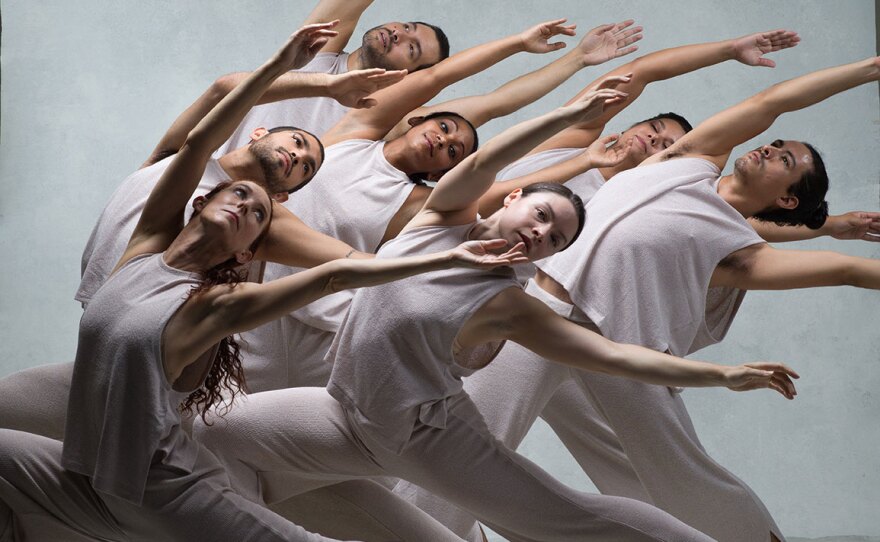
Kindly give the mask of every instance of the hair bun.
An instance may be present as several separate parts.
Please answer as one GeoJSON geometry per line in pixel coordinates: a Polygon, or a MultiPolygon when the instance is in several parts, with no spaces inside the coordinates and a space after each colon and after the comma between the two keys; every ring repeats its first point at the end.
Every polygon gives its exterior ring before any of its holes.
{"type": "Polygon", "coordinates": [[[823,226],[828,216],[828,202],[823,200],[813,212],[813,213],[804,220],[804,224],[811,229],[818,229],[823,226]]]}

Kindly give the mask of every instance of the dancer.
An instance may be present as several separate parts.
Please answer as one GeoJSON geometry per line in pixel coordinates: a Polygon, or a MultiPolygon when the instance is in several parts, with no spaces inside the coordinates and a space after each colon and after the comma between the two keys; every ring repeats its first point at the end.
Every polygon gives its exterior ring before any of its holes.
{"type": "MultiPolygon", "coordinates": [[[[447,36],[439,27],[425,22],[389,22],[370,29],[362,37],[361,46],[350,53],[344,51],[364,11],[372,4],[372,0],[320,0],[306,19],[304,25],[335,19],[340,21],[336,28],[337,35],[328,41],[315,58],[299,70],[303,72],[319,72],[331,74],[341,74],[358,69],[383,68],[389,70],[406,70],[411,73],[432,66],[448,57],[450,48],[447,36]]],[[[247,143],[249,134],[256,128],[262,126],[292,125],[304,128],[321,137],[349,111],[350,107],[337,101],[320,98],[288,99],[254,107],[246,116],[230,138],[215,153],[216,158],[247,143]]],[[[229,76],[218,79],[218,85],[229,85],[237,81],[229,76]]]]}
{"type": "MultiPolygon", "coordinates": [[[[406,478],[462,503],[504,536],[513,539],[581,539],[592,534],[607,540],[709,540],[705,536],[638,501],[577,493],[554,481],[536,466],[498,444],[486,430],[461,386],[460,377],[488,364],[502,341],[510,338],[568,365],[671,384],[728,385],[738,389],[770,387],[791,398],[794,394],[790,368],[772,363],[730,368],[683,360],[641,348],[615,344],[568,322],[522,292],[510,271],[434,273],[387,288],[358,292],[328,357],[335,364],[328,389],[298,388],[253,394],[247,404],[226,416],[226,423],[208,426],[196,420],[194,436],[218,454],[237,487],[248,496],[274,502],[301,491],[343,479],[390,475],[406,478]]],[[[625,95],[604,88],[573,104],[507,130],[442,178],[419,214],[398,237],[381,248],[379,258],[430,251],[468,239],[499,237],[522,246],[530,260],[548,256],[570,245],[579,234],[584,220],[578,199],[565,189],[551,184],[511,194],[504,209],[482,221],[475,220],[479,196],[490,186],[498,170],[547,136],[580,119],[600,113],[606,101],[613,103],[625,95]]]]}
{"type": "Polygon", "coordinates": [[[128,245],[113,274],[88,305],[82,320],[64,443],[18,431],[0,430],[0,520],[0,533],[12,533],[13,516],[43,516],[40,521],[64,525],[77,534],[115,540],[159,536],[173,540],[323,540],[234,493],[215,458],[181,431],[179,409],[198,411],[204,419],[212,405],[231,404],[244,382],[236,345],[230,334],[257,325],[328,293],[342,289],[367,286],[423,272],[460,266],[487,268],[525,261],[515,249],[496,256],[488,253],[506,245],[504,240],[473,241],[433,254],[413,258],[331,262],[295,276],[264,285],[241,283],[235,268],[251,259],[272,218],[272,201],[264,189],[252,181],[226,181],[195,201],[195,216],[183,227],[184,212],[210,157],[269,83],[296,63],[302,48],[315,48],[333,32],[331,23],[307,26],[291,36],[284,46],[197,124],[152,191],[128,245]]]}
{"type": "MultiPolygon", "coordinates": [[[[733,147],[764,131],[781,113],[808,106],[845,89],[876,79],[876,58],[863,62],[822,71],[777,85],[707,121],[665,150],[653,145],[655,166],[644,166],[614,177],[614,182],[598,191],[589,206],[590,241],[579,241],[576,250],[539,263],[538,277],[526,290],[557,307],[557,312],[585,325],[596,326],[610,339],[631,341],[682,356],[723,338],[746,289],[774,289],[841,284],[880,288],[880,266],[877,262],[830,253],[782,251],[771,248],[746,227],[741,217],[759,216],[772,221],[803,222],[818,231],[826,208],[821,203],[828,184],[819,158],[800,143],[777,141],[737,160],[734,175],[722,178],[715,197],[713,184],[733,147]],[[641,254],[638,278],[618,272],[634,264],[621,255],[628,250],[641,254]],[[777,206],[811,210],[792,220],[783,211],[758,212],[777,206]],[[688,166],[696,172],[675,181],[673,174],[658,169],[688,166]],[[671,273],[667,256],[678,258],[671,273]],[[681,278],[683,268],[698,270],[681,278]],[[711,161],[686,160],[697,155],[711,161]],[[637,230],[635,221],[651,227],[637,230]],[[679,209],[687,214],[674,214],[667,209],[679,209]],[[792,146],[802,152],[789,154],[792,146]]],[[[506,346],[495,365],[467,380],[464,388],[474,396],[494,435],[516,448],[539,413],[549,423],[601,491],[648,501],[720,540],[756,540],[783,537],[761,502],[745,484],[705,455],[680,399],[665,389],[595,375],[557,370],[557,366],[515,345],[506,346]],[[518,403],[517,409],[499,405],[500,396],[518,403]]],[[[396,489],[461,535],[474,539],[473,517],[411,485],[402,484],[396,489]]],[[[872,239],[876,221],[874,213],[848,213],[835,227],[839,237],[872,239]]],[[[795,239],[806,226],[776,226],[783,237],[790,228],[795,239]]]]}

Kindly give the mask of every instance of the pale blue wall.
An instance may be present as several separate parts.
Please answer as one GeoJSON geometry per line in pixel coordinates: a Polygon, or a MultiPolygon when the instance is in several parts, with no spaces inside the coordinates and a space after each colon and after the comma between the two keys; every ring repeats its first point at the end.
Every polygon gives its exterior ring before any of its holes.
{"type": "MultiPolygon", "coordinates": [[[[0,362],[0,376],[39,363],[72,360],[80,309],[71,298],[78,282],[80,253],[95,220],[114,186],[143,161],[172,119],[220,73],[256,67],[292,31],[312,7],[312,1],[118,1],[8,0],[3,3],[2,66],[2,129],[0,140],[0,248],[7,266],[0,276],[0,339],[8,351],[0,362]]],[[[785,531],[793,535],[880,534],[880,421],[880,367],[879,294],[851,289],[827,289],[822,291],[750,294],[725,344],[702,353],[703,358],[727,362],[758,359],[787,360],[803,374],[798,400],[789,403],[768,392],[739,394],[723,391],[688,391],[687,401],[704,444],[720,462],[749,482],[770,508],[785,531]]],[[[642,52],[781,27],[799,30],[804,42],[796,49],[776,55],[780,67],[774,70],[723,65],[652,87],[609,128],[617,129],[661,111],[676,110],[696,122],[768,85],[814,69],[875,55],[875,17],[873,1],[717,1],[600,3],[573,0],[404,2],[386,0],[369,9],[361,30],[387,20],[424,18],[446,28],[457,51],[540,21],[566,15],[584,31],[597,24],[633,17],[646,27],[642,52]]],[[[781,137],[811,140],[824,154],[834,183],[829,195],[833,211],[879,208],[878,88],[865,86],[806,111],[784,116],[760,141],[781,137]]],[[[591,488],[543,426],[526,442],[524,451],[569,484],[591,488]]],[[[521,55],[445,92],[444,98],[483,92],[551,58],[521,55]]],[[[481,129],[484,140],[505,127],[561,103],[600,72],[587,71],[533,107],[481,129]]],[[[880,258],[880,250],[864,243],[819,241],[802,244],[806,248],[832,248],[856,255],[880,258]]]]}

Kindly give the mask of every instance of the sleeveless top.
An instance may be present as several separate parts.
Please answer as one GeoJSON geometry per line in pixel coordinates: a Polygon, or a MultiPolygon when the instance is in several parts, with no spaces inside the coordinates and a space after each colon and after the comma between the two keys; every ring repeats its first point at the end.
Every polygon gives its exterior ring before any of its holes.
{"type": "MultiPolygon", "coordinates": [[[[389,223],[409,196],[415,186],[404,173],[390,164],[383,155],[384,141],[347,140],[326,148],[325,164],[311,182],[284,205],[312,229],[343,241],[359,251],[376,252],[389,223]]],[[[353,293],[346,291],[324,297],[292,313],[293,317],[313,327],[333,332],[337,330],[348,308],[353,293]]],[[[303,269],[267,263],[264,278],[268,281],[292,274],[303,269]]]]}
{"type": "Polygon", "coordinates": [[[88,476],[94,489],[137,504],[141,504],[149,470],[153,464],[160,463],[191,472],[199,447],[181,430],[178,406],[191,393],[175,391],[166,379],[163,364],[163,337],[166,324],[184,302],[192,288],[200,283],[200,275],[173,268],[165,264],[161,253],[136,256],[120,268],[95,295],[81,318],[76,358],[70,394],[62,457],[63,468],[88,476]]]}
{"type": "MultiPolygon", "coordinates": [[[[446,400],[462,391],[461,377],[469,375],[492,360],[502,344],[485,345],[453,354],[456,336],[471,316],[490,299],[506,288],[519,287],[510,267],[490,271],[456,268],[423,274],[384,285],[357,290],[350,309],[325,359],[334,365],[327,391],[343,405],[351,421],[380,438],[389,450],[399,453],[404,449],[417,422],[434,427],[445,428],[446,400]]],[[[407,231],[385,244],[377,257],[394,257],[430,253],[450,249],[466,240],[475,223],[454,227],[426,226],[407,231]]]]}
{"type": "MultiPolygon", "coordinates": [[[[107,279],[121,258],[140,217],[149,196],[161,176],[175,157],[171,156],[159,162],[135,172],[126,178],[114,192],[104,209],[92,231],[81,259],[81,282],[75,296],[84,308],[107,279]]],[[[192,200],[207,193],[219,183],[230,178],[216,160],[210,159],[207,164],[205,172],[186,209],[185,216],[186,222],[190,219],[192,212],[192,200]]]]}
{"type": "Polygon", "coordinates": [[[717,194],[719,170],[713,163],[697,158],[680,158],[636,168],[619,174],[606,183],[587,205],[585,230],[572,248],[537,263],[539,268],[565,287],[574,302],[610,340],[636,344],[682,356],[694,348],[722,338],[742,298],[742,292],[735,289],[717,289],[711,306],[706,303],[712,273],[722,259],[739,249],[764,242],[744,218],[717,194]]]}
{"type": "MultiPolygon", "coordinates": [[[[306,130],[320,138],[351,109],[328,97],[311,97],[283,100],[254,106],[247,114],[229,139],[214,152],[213,157],[218,158],[249,143],[251,131],[260,127],[270,129],[280,126],[290,126],[306,130]]],[[[348,53],[318,53],[310,63],[296,71],[303,72],[316,72],[334,74],[347,73],[348,53]]]]}

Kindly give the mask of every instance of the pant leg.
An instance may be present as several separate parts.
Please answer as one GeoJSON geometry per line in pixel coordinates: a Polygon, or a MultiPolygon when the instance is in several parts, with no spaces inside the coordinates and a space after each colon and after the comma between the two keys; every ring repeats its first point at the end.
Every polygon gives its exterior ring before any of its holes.
{"type": "Polygon", "coordinates": [[[0,379],[0,427],[32,433],[59,440],[63,439],[70,388],[74,363],[68,363],[45,365],[20,371],[0,379]]]}
{"type": "Polygon", "coordinates": [[[574,379],[570,378],[561,384],[556,392],[541,412],[541,418],[545,420],[602,494],[626,497],[653,504],[624,451],[617,436],[574,379]]]}
{"type": "Polygon", "coordinates": [[[721,541],[758,541],[770,539],[769,533],[773,532],[780,540],[784,538],[763,503],[746,484],[712,459],[701,445],[680,395],[665,387],[646,384],[631,380],[584,372],[574,372],[578,382],[617,436],[624,452],[653,504],[721,541]]]}
{"type": "MultiPolygon", "coordinates": [[[[490,433],[509,448],[515,450],[521,442],[561,383],[570,378],[569,370],[561,365],[547,362],[518,344],[508,342],[489,365],[464,380],[464,388],[482,415],[490,433]]],[[[428,513],[460,536],[468,540],[480,540],[481,536],[474,516],[452,503],[408,481],[401,481],[395,489],[396,493],[428,513]]]]}
{"type": "Polygon", "coordinates": [[[637,541],[644,540],[707,541],[712,540],[668,514],[647,504],[630,499],[577,492],[561,484],[533,463],[505,447],[490,434],[476,408],[465,393],[448,399],[446,428],[440,429],[418,423],[409,443],[400,456],[381,448],[381,444],[365,436],[364,441],[379,462],[390,472],[454,502],[475,514],[478,519],[512,541],[569,540],[637,541]]]}
{"type": "MultiPolygon", "coordinates": [[[[345,507],[365,505],[358,513],[365,521],[376,540],[460,540],[439,524],[404,501],[393,496],[378,484],[369,486],[345,484],[331,488],[327,487],[350,480],[383,476],[387,473],[376,463],[351,430],[341,406],[322,388],[296,388],[253,394],[212,426],[206,426],[197,419],[193,429],[194,437],[213,451],[225,466],[235,488],[250,499],[276,507],[296,496],[321,488],[335,493],[335,500],[349,500],[345,507]]],[[[347,531],[358,527],[349,524],[336,526],[347,531]]]]}

